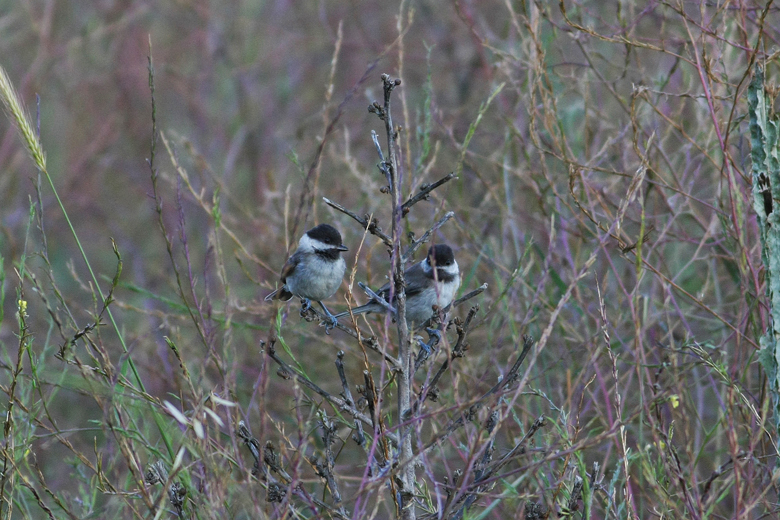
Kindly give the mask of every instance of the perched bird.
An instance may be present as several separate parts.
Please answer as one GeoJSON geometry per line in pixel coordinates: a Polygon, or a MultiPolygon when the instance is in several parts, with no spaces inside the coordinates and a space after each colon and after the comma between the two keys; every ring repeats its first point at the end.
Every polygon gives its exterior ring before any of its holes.
{"type": "Polygon", "coordinates": [[[321,301],[332,296],[341,284],[346,268],[346,264],[340,253],[349,249],[343,245],[341,234],[329,224],[321,224],[306,232],[300,239],[297,250],[288,258],[282,269],[280,278],[283,285],[265,297],[265,301],[276,299],[287,301],[296,296],[302,299],[304,310],[310,308],[310,300],[317,301],[329,319],[326,329],[328,330],[336,326],[337,320],[324,305],[321,301]]]}
{"type": "MultiPolygon", "coordinates": [[[[438,244],[430,248],[425,259],[407,269],[404,274],[406,283],[405,289],[406,297],[406,322],[411,327],[423,327],[433,316],[434,312],[432,306],[436,305],[441,309],[452,303],[460,284],[459,268],[451,248],[444,244],[438,244]]],[[[386,307],[377,300],[373,299],[366,304],[352,309],[351,314],[357,314],[387,311],[386,307]]],[[[390,289],[390,283],[387,283],[375,292],[394,308],[395,302],[389,301],[390,289]]],[[[351,313],[347,311],[335,315],[335,319],[351,313]]]]}

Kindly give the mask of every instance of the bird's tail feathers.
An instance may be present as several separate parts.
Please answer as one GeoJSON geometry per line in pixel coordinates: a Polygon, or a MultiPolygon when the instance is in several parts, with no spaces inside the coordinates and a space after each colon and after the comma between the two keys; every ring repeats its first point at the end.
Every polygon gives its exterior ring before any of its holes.
{"type": "Polygon", "coordinates": [[[357,315],[367,313],[373,310],[372,306],[368,304],[362,306],[356,307],[350,310],[339,313],[333,316],[337,319],[341,317],[352,315],[357,315]]]}
{"type": "Polygon", "coordinates": [[[285,288],[287,287],[283,285],[283,286],[278,288],[264,298],[264,301],[280,300],[285,301],[289,301],[294,295],[285,288]]]}

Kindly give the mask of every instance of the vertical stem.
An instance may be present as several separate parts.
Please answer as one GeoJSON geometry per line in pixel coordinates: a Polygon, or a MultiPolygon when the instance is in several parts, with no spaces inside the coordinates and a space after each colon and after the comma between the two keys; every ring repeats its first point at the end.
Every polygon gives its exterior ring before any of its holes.
{"type": "MultiPolygon", "coordinates": [[[[405,411],[410,409],[411,403],[412,365],[413,359],[406,316],[406,301],[404,271],[401,250],[402,222],[403,213],[401,187],[401,163],[398,156],[398,136],[393,125],[391,111],[391,94],[393,89],[401,84],[401,79],[391,79],[389,75],[383,73],[382,78],[384,90],[384,120],[387,137],[388,155],[385,166],[390,172],[392,207],[392,265],[394,298],[397,315],[397,326],[399,342],[399,360],[401,369],[397,376],[398,390],[398,424],[402,422],[405,411]]],[[[399,463],[402,468],[399,475],[403,484],[402,497],[413,497],[415,486],[414,466],[410,462],[413,456],[411,435],[406,434],[400,440],[400,458],[399,463]]],[[[414,520],[415,515],[414,505],[403,503],[400,514],[402,519],[414,520]]]]}
{"type": "MultiPolygon", "coordinates": [[[[756,64],[754,77],[750,84],[748,91],[751,143],[753,208],[757,216],[762,248],[762,257],[766,274],[766,295],[769,306],[768,326],[761,340],[762,349],[758,358],[766,372],[768,393],[771,399],[774,431],[776,438],[780,435],[780,230],[780,210],[775,207],[780,199],[780,144],[779,135],[780,121],[777,116],[772,114],[772,97],[768,96],[764,84],[764,70],[756,64]]],[[[780,467],[780,456],[775,459],[775,468],[780,467]]],[[[735,477],[740,478],[736,471],[737,465],[735,462],[735,477]]],[[[780,491],[780,485],[775,484],[776,491],[780,491]]]]}

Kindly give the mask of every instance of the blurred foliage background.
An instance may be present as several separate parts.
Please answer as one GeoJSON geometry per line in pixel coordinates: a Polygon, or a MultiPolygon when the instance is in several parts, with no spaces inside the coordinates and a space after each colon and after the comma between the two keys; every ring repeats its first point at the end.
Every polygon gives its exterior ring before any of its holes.
{"type": "MultiPolygon", "coordinates": [[[[758,236],[752,208],[746,92],[754,64],[763,64],[770,84],[776,83],[780,14],[772,2],[528,2],[496,1],[308,2],[278,1],[0,0],[0,59],[39,127],[50,174],[105,292],[117,268],[110,238],[115,240],[124,265],[111,307],[129,351],[125,354],[107,321],[88,334],[100,349],[72,340],[102,307],[65,221],[11,124],[0,125],[0,253],[3,257],[2,402],[16,402],[4,442],[16,476],[4,478],[3,514],[13,518],[146,516],[137,468],[160,457],[173,462],[161,438],[188,447],[189,513],[200,518],[281,517],[288,513],[265,503],[263,487],[250,477],[251,459],[233,431],[241,418],[257,438],[286,446],[288,456],[318,450],[312,410],[298,385],[276,375],[262,348],[279,321],[282,336],[304,371],[334,396],[341,388],[332,361],[342,348],[352,382],[362,382],[363,353],[349,336],[299,319],[297,303],[278,309],[261,301],[277,284],[279,270],[303,231],[326,221],[342,230],[355,280],[381,286],[389,268],[384,247],[355,223],[321,202],[324,195],[361,215],[372,214],[389,231],[389,205],[370,132],[383,128],[366,106],[382,97],[380,73],[403,79],[393,106],[401,134],[405,189],[409,194],[453,171],[459,176],[409,213],[408,228],[418,236],[447,211],[456,213],[435,238],[453,245],[464,276],[462,294],[487,281],[468,355],[441,384],[442,401],[429,404],[433,433],[462,405],[494,384],[514,361],[523,333],[538,339],[519,390],[501,402],[510,413],[496,439],[498,452],[507,453],[540,414],[549,422],[470,513],[475,518],[516,518],[531,503],[544,504],[550,517],[565,515],[576,474],[588,483],[575,515],[591,518],[759,518],[776,514],[777,494],[773,484],[777,440],[767,422],[773,417],[756,353],[768,319],[758,236]],[[212,392],[237,406],[220,406],[205,441],[166,411],[164,399],[187,413],[206,407],[212,392]],[[153,136],[148,64],[152,44],[157,122],[164,139],[156,143],[158,217],[149,162],[153,136]],[[30,276],[23,283],[30,335],[19,376],[18,273],[23,261],[30,276]],[[128,375],[127,358],[132,359],[146,388],[141,393],[128,375]],[[148,407],[156,407],[168,427],[156,430],[148,407]],[[117,372],[97,378],[88,367],[106,364],[117,372]]],[[[446,500],[443,478],[453,479],[485,437],[479,419],[423,464],[432,512],[446,500]]],[[[351,502],[360,485],[366,456],[350,443],[348,429],[337,465],[351,502]]],[[[364,517],[391,517],[391,500],[374,488],[379,509],[364,517]]],[[[306,467],[300,480],[313,490],[321,483],[306,467]]],[[[341,311],[347,306],[343,289],[328,304],[341,311]]],[[[379,375],[379,356],[369,361],[379,375]]]]}

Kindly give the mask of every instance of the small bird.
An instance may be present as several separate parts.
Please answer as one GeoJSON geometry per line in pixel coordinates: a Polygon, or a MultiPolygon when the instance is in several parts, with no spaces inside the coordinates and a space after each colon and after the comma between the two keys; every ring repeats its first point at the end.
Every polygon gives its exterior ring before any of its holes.
{"type": "MultiPolygon", "coordinates": [[[[406,322],[411,327],[422,327],[433,317],[434,313],[432,306],[436,304],[441,310],[452,302],[460,285],[460,279],[459,268],[451,248],[444,244],[438,244],[430,248],[425,259],[407,269],[404,274],[406,283],[405,291],[406,295],[406,322]]],[[[374,298],[366,304],[352,309],[352,315],[366,313],[387,311],[387,308],[374,298]]],[[[390,283],[387,283],[375,292],[394,308],[394,301],[389,301],[390,289],[390,283]]],[[[350,311],[335,314],[335,319],[350,314],[350,311]]]]}
{"type": "Polygon", "coordinates": [[[282,269],[280,278],[283,285],[265,297],[265,302],[275,299],[287,301],[294,296],[301,298],[304,312],[310,307],[310,300],[317,301],[330,321],[326,326],[326,332],[336,326],[337,320],[324,305],[321,301],[332,296],[341,284],[346,268],[346,263],[340,253],[349,249],[343,245],[341,235],[332,225],[320,224],[306,232],[300,239],[297,250],[288,258],[282,269]]]}

